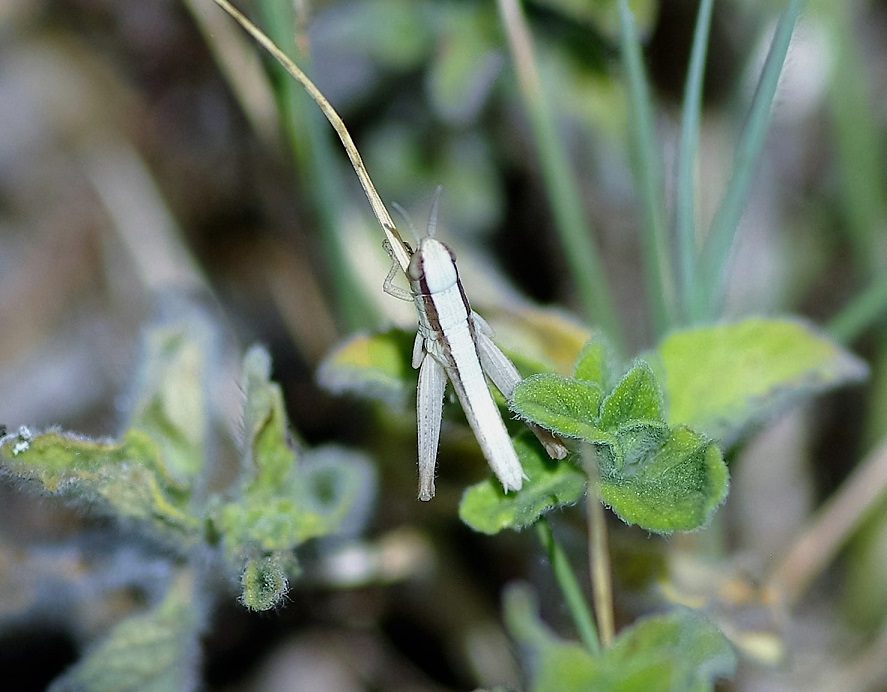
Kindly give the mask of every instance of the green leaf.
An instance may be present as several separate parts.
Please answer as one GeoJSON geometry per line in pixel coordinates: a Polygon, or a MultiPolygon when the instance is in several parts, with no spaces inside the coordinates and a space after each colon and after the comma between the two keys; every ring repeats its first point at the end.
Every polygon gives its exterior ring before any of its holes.
{"type": "Polygon", "coordinates": [[[459,511],[461,520],[475,530],[487,534],[494,534],[504,529],[519,530],[534,523],[538,518],[555,507],[575,503],[584,495],[586,478],[583,473],[567,461],[549,459],[529,432],[524,432],[513,440],[515,449],[527,477],[520,491],[506,494],[501,485],[494,477],[466,489],[461,500],[459,511]]]}
{"type": "Polygon", "coordinates": [[[53,683],[49,689],[53,692],[118,692],[122,690],[138,690],[142,692],[162,692],[193,689],[198,682],[199,644],[198,637],[203,618],[199,597],[195,592],[193,575],[183,571],[173,582],[163,601],[146,613],[128,617],[117,624],[105,638],[71,669],[53,683]]]}
{"type": "Polygon", "coordinates": [[[627,470],[647,460],[650,454],[659,449],[665,442],[669,436],[670,430],[667,424],[654,421],[631,421],[618,427],[616,435],[619,453],[621,454],[620,465],[624,466],[627,470]]]}
{"type": "Polygon", "coordinates": [[[414,334],[398,328],[375,334],[358,334],[341,343],[326,356],[318,369],[317,378],[322,387],[335,394],[347,393],[374,398],[389,404],[403,407],[412,397],[416,384],[417,375],[410,365],[414,334]]]}
{"type": "Polygon", "coordinates": [[[668,421],[673,424],[686,424],[709,435],[728,447],[751,425],[786,408],[803,397],[867,377],[868,370],[866,364],[813,327],[796,319],[749,318],[743,321],[688,329],[671,333],[662,341],[657,350],[664,375],[663,383],[668,403],[668,421]]]}
{"type": "Polygon", "coordinates": [[[728,471],[718,447],[699,434],[687,428],[677,427],[672,429],[663,446],[649,456],[644,463],[632,467],[611,465],[606,457],[599,455],[601,481],[600,490],[601,497],[623,521],[659,533],[693,530],[705,525],[726,496],[729,483],[728,471]]]}
{"type": "Polygon", "coordinates": [[[138,386],[139,391],[128,427],[145,431],[153,438],[160,450],[158,458],[169,474],[181,481],[192,481],[201,471],[204,461],[204,442],[207,426],[206,377],[207,339],[200,334],[201,321],[197,320],[192,325],[174,324],[152,328],[145,336],[145,351],[138,386]]]}
{"type": "Polygon", "coordinates": [[[521,660],[530,681],[529,689],[538,692],[584,690],[594,690],[599,688],[590,686],[601,658],[592,656],[587,649],[576,642],[570,642],[560,639],[539,619],[536,599],[530,588],[523,584],[514,584],[507,588],[503,597],[503,608],[505,622],[511,636],[519,647],[521,660]]]}
{"type": "Polygon", "coordinates": [[[7,436],[0,445],[0,460],[5,471],[36,482],[45,490],[89,505],[96,503],[122,518],[137,520],[184,548],[200,538],[201,520],[192,506],[192,486],[203,470],[205,454],[204,443],[209,415],[206,395],[208,354],[210,354],[211,328],[202,314],[194,313],[185,320],[154,327],[147,331],[144,341],[144,351],[134,404],[128,427],[117,441],[99,440],[53,431],[34,437],[23,427],[17,436],[7,436]]]}
{"type": "Polygon", "coordinates": [[[229,564],[240,571],[242,587],[241,601],[246,607],[256,610],[264,610],[277,606],[285,594],[287,578],[299,574],[293,551],[307,540],[354,529],[354,523],[363,523],[374,492],[371,467],[362,455],[332,447],[315,450],[307,454],[276,493],[248,494],[239,500],[213,504],[208,513],[215,532],[222,541],[224,554],[229,564]]]}
{"type": "Polygon", "coordinates": [[[586,343],[580,351],[575,363],[573,375],[574,379],[596,383],[604,391],[609,391],[613,377],[615,356],[612,347],[603,335],[595,335],[595,337],[586,343]]]}
{"type": "Polygon", "coordinates": [[[372,495],[373,485],[367,482],[369,465],[362,455],[334,448],[326,448],[307,455],[298,467],[293,467],[287,477],[274,492],[246,493],[241,499],[214,506],[209,512],[217,532],[222,538],[228,558],[238,564],[257,555],[292,550],[307,540],[335,532],[357,508],[364,507],[372,495]]]}
{"type": "Polygon", "coordinates": [[[122,517],[141,520],[163,535],[173,536],[177,542],[187,544],[197,539],[201,521],[189,511],[190,491],[168,474],[155,440],[146,432],[135,430],[126,431],[119,441],[98,441],[53,431],[34,436],[24,428],[16,435],[7,436],[0,444],[0,461],[5,472],[37,483],[47,492],[78,500],[87,504],[98,502],[122,517]]]}
{"type": "Polygon", "coordinates": [[[713,689],[715,679],[732,676],[736,665],[736,656],[723,634],[705,618],[689,610],[682,610],[641,620],[621,632],[611,646],[596,656],[580,645],[557,637],[538,617],[538,609],[534,596],[526,586],[514,585],[504,595],[504,610],[507,627],[519,646],[532,691],[537,692],[686,692],[700,692],[713,689]]]}
{"type": "Polygon", "coordinates": [[[334,526],[323,518],[304,511],[297,499],[284,497],[267,498],[248,498],[241,501],[231,502],[213,510],[211,514],[216,530],[223,538],[226,548],[225,552],[235,562],[255,552],[268,553],[294,548],[308,539],[328,533],[334,526]]]}
{"type": "Polygon", "coordinates": [[[290,438],[283,398],[279,386],[270,379],[271,365],[269,356],[262,348],[254,347],[246,354],[243,365],[244,415],[244,471],[237,498],[225,501],[216,496],[207,512],[212,527],[222,544],[225,557],[240,572],[243,589],[241,600],[249,608],[263,610],[275,606],[285,593],[287,576],[295,576],[297,569],[292,552],[308,539],[324,536],[363,521],[374,493],[375,485],[370,465],[363,456],[334,447],[323,448],[298,456],[290,438]]]}
{"type": "Polygon", "coordinates": [[[281,553],[248,560],[241,575],[241,584],[242,590],[240,601],[248,609],[258,611],[270,610],[279,604],[286,594],[288,589],[288,573],[295,572],[297,568],[294,557],[290,554],[281,553]]]}
{"type": "Polygon", "coordinates": [[[627,422],[637,420],[660,422],[664,420],[662,396],[650,366],[645,361],[638,361],[623,377],[616,387],[607,396],[601,405],[600,414],[597,424],[601,429],[610,431],[627,422]]]}
{"type": "Polygon", "coordinates": [[[306,509],[318,517],[323,517],[326,524],[338,533],[344,532],[353,534],[362,530],[376,498],[376,479],[374,466],[364,454],[334,444],[311,449],[305,456],[299,470],[296,486],[292,491],[306,509]]]}
{"type": "Polygon", "coordinates": [[[366,484],[368,466],[363,456],[335,448],[316,450],[299,459],[289,434],[287,417],[280,387],[270,379],[270,358],[263,349],[254,346],[244,358],[244,390],[246,394],[244,413],[246,469],[241,484],[242,499],[228,505],[225,511],[233,522],[228,527],[241,526],[234,533],[241,533],[267,550],[285,549],[311,537],[329,532],[342,520],[366,484]]]}
{"type": "Polygon", "coordinates": [[[734,673],[737,662],[736,655],[729,642],[719,629],[702,615],[688,609],[680,609],[667,614],[649,617],[636,622],[619,636],[606,654],[610,667],[610,674],[625,681],[625,689],[649,690],[700,691],[714,689],[714,681],[720,678],[730,678],[734,673]]]}
{"type": "MultiPolygon", "coordinates": [[[[580,438],[595,445],[601,475],[601,497],[624,521],[658,532],[695,529],[704,525],[726,496],[729,476],[719,450],[704,437],[685,428],[670,428],[664,421],[664,409],[661,391],[650,366],[645,361],[637,361],[608,395],[603,398],[599,384],[548,374],[535,375],[519,383],[514,392],[511,408],[519,415],[565,436],[580,438]]],[[[603,351],[592,343],[586,347],[577,362],[577,372],[597,378],[602,371],[603,351]]]]}
{"type": "Polygon", "coordinates": [[[243,361],[243,379],[242,388],[246,396],[244,407],[244,460],[245,466],[243,482],[244,491],[247,495],[259,498],[278,493],[290,477],[296,462],[296,454],[289,439],[287,418],[282,393],[279,386],[270,379],[271,371],[270,355],[262,348],[254,345],[246,354],[243,361]]]}
{"type": "Polygon", "coordinates": [[[595,426],[603,395],[599,386],[593,383],[575,380],[548,373],[541,373],[527,378],[518,383],[513,394],[510,408],[522,418],[534,422],[563,436],[595,441],[600,438],[600,432],[595,426]]]}

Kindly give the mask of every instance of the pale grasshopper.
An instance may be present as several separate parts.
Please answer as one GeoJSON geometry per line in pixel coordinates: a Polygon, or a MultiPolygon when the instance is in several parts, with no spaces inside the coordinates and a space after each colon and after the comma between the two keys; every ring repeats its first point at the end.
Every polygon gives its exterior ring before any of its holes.
{"type": "MultiPolygon", "coordinates": [[[[419,326],[412,357],[412,366],[419,369],[417,396],[419,499],[426,501],[435,496],[434,477],[446,379],[450,380],[484,455],[505,491],[519,491],[525,476],[495,402],[486,383],[488,377],[507,399],[521,378],[514,365],[492,340],[492,331],[483,319],[472,311],[460,281],[453,253],[446,245],[429,235],[421,239],[415,252],[404,242],[371,180],[360,155],[341,118],[309,78],[260,30],[226,0],[214,0],[227,12],[271,54],[306,90],[321,109],[339,136],[385,236],[384,246],[395,262],[384,283],[384,290],[394,296],[414,301],[417,309],[419,326]],[[410,283],[410,292],[394,286],[393,279],[399,267],[410,283]]],[[[532,428],[552,458],[564,458],[567,449],[546,430],[532,428]]],[[[435,217],[434,211],[429,228],[433,228],[435,217]]]]}

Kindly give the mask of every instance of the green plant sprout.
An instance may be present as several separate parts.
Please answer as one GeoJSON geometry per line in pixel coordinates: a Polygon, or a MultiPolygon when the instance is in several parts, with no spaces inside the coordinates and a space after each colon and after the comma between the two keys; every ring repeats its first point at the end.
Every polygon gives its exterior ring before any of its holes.
{"type": "Polygon", "coordinates": [[[251,348],[242,359],[241,382],[244,398],[241,433],[229,432],[240,437],[241,475],[233,486],[221,492],[206,492],[214,470],[206,430],[217,414],[206,394],[207,377],[213,377],[207,346],[198,328],[199,314],[190,321],[155,326],[147,331],[141,385],[125,429],[116,439],[93,439],[52,429],[36,434],[24,426],[0,439],[0,467],[4,475],[93,511],[110,516],[162,546],[172,558],[166,595],[147,612],[123,619],[87,656],[54,683],[53,689],[188,689],[194,686],[199,649],[198,641],[214,598],[211,583],[239,584],[241,604],[254,611],[276,608],[286,596],[288,581],[301,573],[296,551],[305,541],[327,536],[360,523],[373,494],[372,468],[362,455],[339,448],[297,449],[292,442],[279,386],[270,381],[270,359],[262,347],[251,348]]]}
{"type": "MultiPolygon", "coordinates": [[[[710,526],[731,489],[726,454],[764,421],[817,394],[867,377],[867,365],[814,325],[793,315],[719,320],[731,248],[766,130],[777,82],[802,2],[789,0],[781,17],[737,149],[734,170],[710,229],[701,242],[695,227],[692,176],[701,105],[701,87],[713,1],[701,1],[685,94],[673,226],[669,219],[652,123],[652,104],[633,15],[627,0],[599,4],[614,17],[626,76],[632,158],[641,210],[645,270],[656,340],[649,350],[626,357],[626,343],[556,127],[536,67],[529,27],[517,0],[500,0],[498,7],[516,67],[556,225],[581,302],[594,329],[527,309],[515,315],[543,332],[545,345],[528,356],[517,342],[508,350],[523,378],[505,397],[494,392],[524,478],[508,492],[494,475],[462,491],[457,514],[472,531],[489,536],[532,528],[544,549],[579,640],[564,638],[543,621],[535,594],[527,584],[510,584],[502,598],[503,617],[530,690],[708,690],[735,672],[737,643],[720,621],[703,610],[681,607],[640,617],[616,630],[605,507],[624,524],[658,536],[695,532],[710,526]],[[591,598],[558,537],[555,517],[577,515],[585,505],[591,598]],[[567,458],[552,458],[524,424],[557,436],[569,450],[567,458]]],[[[262,612],[282,606],[291,582],[301,576],[300,552],[306,543],[361,530],[376,490],[372,465],[363,454],[335,446],[310,449],[294,440],[268,353],[256,345],[243,355],[239,368],[243,403],[239,430],[224,431],[238,442],[239,478],[219,489],[213,459],[213,430],[222,418],[209,393],[211,380],[221,376],[198,310],[185,318],[148,327],[134,404],[121,433],[110,439],[95,439],[54,429],[4,428],[0,443],[0,472],[23,486],[112,518],[164,553],[168,569],[154,599],[143,612],[124,617],[53,685],[52,690],[191,689],[197,687],[198,645],[221,581],[235,586],[244,607],[262,612]]],[[[400,406],[416,385],[408,330],[395,327],[351,336],[329,352],[318,370],[318,381],[332,393],[349,393],[400,406]]],[[[408,272],[413,252],[399,234],[342,119],[293,59],[226,0],[215,0],[302,86],[335,128],[398,267],[408,272]]],[[[783,564],[774,581],[782,585],[807,583],[783,564]]]]}

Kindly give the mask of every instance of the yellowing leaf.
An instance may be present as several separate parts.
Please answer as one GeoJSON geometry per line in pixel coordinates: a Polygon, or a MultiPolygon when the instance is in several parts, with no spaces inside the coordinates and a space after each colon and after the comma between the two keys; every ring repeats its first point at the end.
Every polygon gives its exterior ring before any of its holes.
{"type": "Polygon", "coordinates": [[[341,343],[326,356],[318,371],[317,378],[322,387],[334,393],[348,393],[372,397],[394,405],[403,406],[412,397],[417,376],[410,366],[412,347],[415,334],[405,330],[394,329],[375,334],[358,334],[341,343]]]}

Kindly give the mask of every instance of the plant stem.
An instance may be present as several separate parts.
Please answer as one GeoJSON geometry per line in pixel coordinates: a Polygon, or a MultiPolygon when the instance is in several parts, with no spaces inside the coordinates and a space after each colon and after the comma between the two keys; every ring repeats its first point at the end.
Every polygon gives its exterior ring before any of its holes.
{"type": "Polygon", "coordinates": [[[700,259],[699,271],[703,282],[694,296],[692,321],[714,320],[720,310],[726,289],[727,268],[733,244],[769,125],[775,93],[796,22],[804,5],[804,0],[789,0],[779,20],[752,102],[747,120],[734,154],[733,171],[714,219],[700,259]]]}
{"type": "Polygon", "coordinates": [[[595,615],[599,627],[600,637],[604,648],[613,641],[615,634],[615,625],[611,571],[605,511],[600,499],[599,484],[599,471],[596,454],[592,445],[586,445],[583,454],[583,464],[588,478],[587,507],[589,568],[595,615]]]}
{"type": "Polygon", "coordinates": [[[833,337],[842,343],[847,344],[851,343],[865,330],[879,323],[887,313],[887,275],[882,275],[871,283],[869,287],[857,295],[833,318],[828,323],[827,330],[833,337]]]}
{"type": "Polygon", "coordinates": [[[872,279],[882,273],[883,251],[882,236],[887,210],[885,199],[887,180],[882,162],[882,139],[867,83],[868,66],[862,43],[854,32],[854,12],[857,7],[854,3],[825,1],[816,2],[818,25],[826,30],[829,45],[834,52],[832,75],[827,93],[836,159],[840,170],[839,180],[842,203],[842,227],[850,243],[858,269],[867,278],[872,279]]]}
{"type": "Polygon", "coordinates": [[[703,80],[712,15],[713,0],[702,0],[699,7],[682,107],[681,132],[677,163],[675,212],[681,282],[682,319],[688,319],[693,295],[698,290],[696,261],[697,253],[694,188],[694,171],[698,146],[703,80]]]}
{"type": "Polygon", "coordinates": [[[261,140],[269,147],[280,144],[281,133],[278,112],[268,73],[264,68],[259,55],[234,24],[212,6],[201,0],[183,0],[194,20],[240,107],[261,140]]]}
{"type": "MultiPolygon", "coordinates": [[[[308,97],[282,72],[278,83],[281,118],[298,167],[306,187],[317,224],[326,271],[339,318],[345,331],[350,331],[365,327],[373,321],[374,309],[354,277],[346,247],[339,230],[343,226],[339,209],[343,195],[341,178],[336,167],[335,154],[320,117],[309,105],[308,97]]],[[[305,34],[296,24],[292,5],[286,0],[263,0],[261,8],[266,17],[269,36],[280,46],[294,46],[294,36],[305,34]]],[[[310,56],[305,52],[299,61],[310,72],[310,56]]],[[[301,49],[308,50],[307,41],[301,41],[301,49]]]]}
{"type": "Polygon", "coordinates": [[[530,32],[518,0],[498,0],[499,9],[517,74],[520,90],[528,113],[542,168],[543,180],[550,202],[555,224],[573,282],[589,320],[598,323],[607,332],[617,349],[621,349],[624,341],[604,267],[582,208],[581,193],[572,173],[565,153],[537,71],[530,32]]]}
{"type": "Polygon", "coordinates": [[[832,559],[839,548],[853,533],[870,511],[882,502],[887,492],[887,438],[885,438],[862,462],[831,499],[824,505],[811,525],[795,542],[793,546],[773,571],[770,582],[782,595],[787,604],[791,604],[797,601],[812,581],[832,559]]]}
{"type": "Polygon", "coordinates": [[[596,654],[600,652],[600,644],[594,620],[574,574],[573,569],[563,549],[554,537],[551,527],[545,517],[535,523],[537,534],[541,543],[548,555],[552,570],[564,597],[566,606],[574,621],[580,638],[591,653],[596,654]]]}

